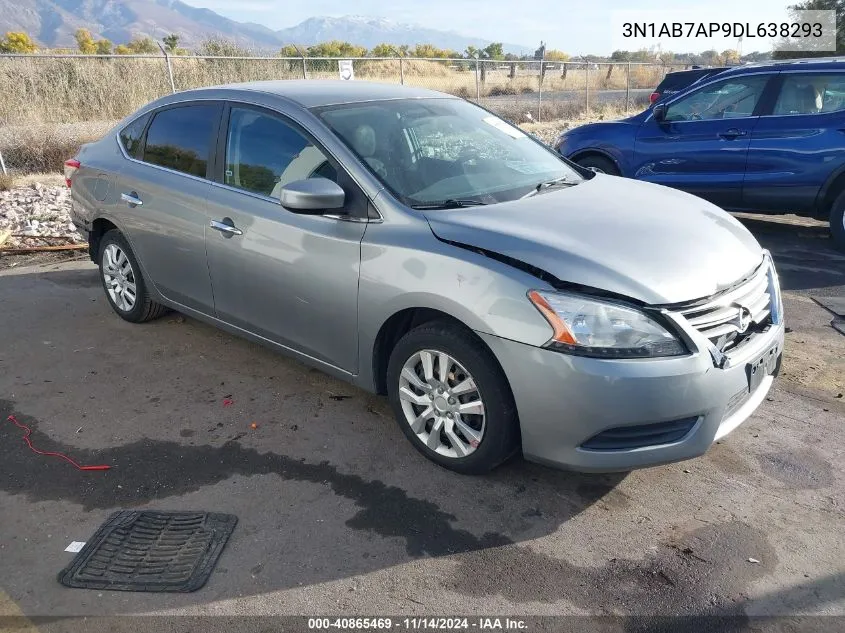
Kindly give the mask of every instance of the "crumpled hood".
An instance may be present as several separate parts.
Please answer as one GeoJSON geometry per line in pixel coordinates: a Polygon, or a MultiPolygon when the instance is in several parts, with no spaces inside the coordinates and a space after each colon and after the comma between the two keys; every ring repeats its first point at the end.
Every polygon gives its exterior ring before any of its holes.
{"type": "Polygon", "coordinates": [[[750,232],[732,216],[707,201],[667,187],[616,177],[598,175],[581,184],[515,201],[488,206],[451,210],[426,211],[426,216],[435,235],[442,239],[499,253],[541,269],[564,281],[621,294],[651,304],[671,304],[707,297],[735,283],[758,266],[762,259],[762,249],[750,232]]]}

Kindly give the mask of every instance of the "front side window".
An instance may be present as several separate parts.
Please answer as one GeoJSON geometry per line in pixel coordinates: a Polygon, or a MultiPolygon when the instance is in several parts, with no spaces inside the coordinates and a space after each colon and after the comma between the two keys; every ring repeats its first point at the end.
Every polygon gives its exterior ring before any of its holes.
{"type": "Polygon", "coordinates": [[[293,181],[317,177],[324,177],[336,181],[337,173],[324,154],[305,137],[279,117],[256,109],[233,106],[230,113],[226,147],[226,158],[224,183],[230,186],[278,199],[281,193],[281,188],[293,181]]]}
{"type": "Polygon", "coordinates": [[[317,109],[318,115],[359,158],[363,164],[405,204],[418,206],[458,200],[476,204],[488,204],[517,199],[537,189],[539,184],[565,179],[569,185],[581,182],[582,178],[556,154],[530,138],[519,129],[473,104],[462,100],[434,98],[430,99],[403,99],[354,103],[317,109]]]}
{"type": "Polygon", "coordinates": [[[166,109],[155,114],[148,130],[143,156],[143,161],[199,177],[206,177],[207,167],[212,140],[212,136],[219,110],[216,104],[182,106],[166,109]]]}
{"type": "Polygon", "coordinates": [[[834,112],[845,110],[845,73],[819,74],[785,74],[778,98],[773,111],[773,115],[801,115],[834,112]]]}
{"type": "Polygon", "coordinates": [[[149,113],[134,120],[120,132],[120,140],[128,155],[133,158],[142,159],[141,150],[141,140],[144,130],[149,119],[149,113]]]}
{"type": "Polygon", "coordinates": [[[682,98],[668,106],[664,120],[668,122],[722,119],[751,117],[769,78],[763,74],[744,77],[735,77],[714,83],[682,98]]]}

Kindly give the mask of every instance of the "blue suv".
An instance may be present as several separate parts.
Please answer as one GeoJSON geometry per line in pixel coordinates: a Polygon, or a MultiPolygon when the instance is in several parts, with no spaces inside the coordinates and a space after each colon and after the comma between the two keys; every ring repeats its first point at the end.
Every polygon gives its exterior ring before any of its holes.
{"type": "Polygon", "coordinates": [[[741,66],[727,70],[696,84],[637,115],[619,121],[590,124],[565,132],[555,142],[555,149],[566,158],[592,170],[644,180],[681,189],[731,210],[774,214],[789,213],[829,220],[836,247],[845,249],[845,58],[833,59],[799,60],[741,66]]]}

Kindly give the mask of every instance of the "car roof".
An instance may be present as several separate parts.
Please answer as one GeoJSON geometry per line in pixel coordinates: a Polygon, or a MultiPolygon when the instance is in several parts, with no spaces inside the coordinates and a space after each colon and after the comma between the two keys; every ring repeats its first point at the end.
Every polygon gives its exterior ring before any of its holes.
{"type": "Polygon", "coordinates": [[[180,97],[202,96],[209,91],[216,91],[218,97],[226,98],[223,93],[230,91],[234,93],[250,91],[276,95],[306,108],[310,108],[345,103],[381,100],[425,98],[456,98],[451,95],[431,90],[397,84],[360,81],[326,80],[272,80],[229,84],[179,92],[180,97]]]}
{"type": "Polygon", "coordinates": [[[776,60],[751,63],[738,66],[734,66],[725,71],[724,76],[749,72],[770,71],[774,72],[790,70],[825,70],[836,71],[845,69],[845,57],[828,57],[826,58],[811,58],[784,60],[776,60]]]}

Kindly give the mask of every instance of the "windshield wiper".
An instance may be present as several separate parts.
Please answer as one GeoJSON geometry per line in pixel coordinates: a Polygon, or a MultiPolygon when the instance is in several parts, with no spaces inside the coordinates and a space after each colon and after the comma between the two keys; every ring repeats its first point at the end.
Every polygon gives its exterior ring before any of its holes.
{"type": "Polygon", "coordinates": [[[448,199],[441,201],[411,205],[411,208],[417,210],[437,210],[463,208],[475,206],[485,206],[487,203],[478,200],[468,199],[448,199]]]}
{"type": "Polygon", "coordinates": [[[523,197],[524,198],[530,197],[548,189],[561,186],[573,186],[579,184],[580,181],[573,181],[567,176],[539,183],[535,188],[523,197]]]}

